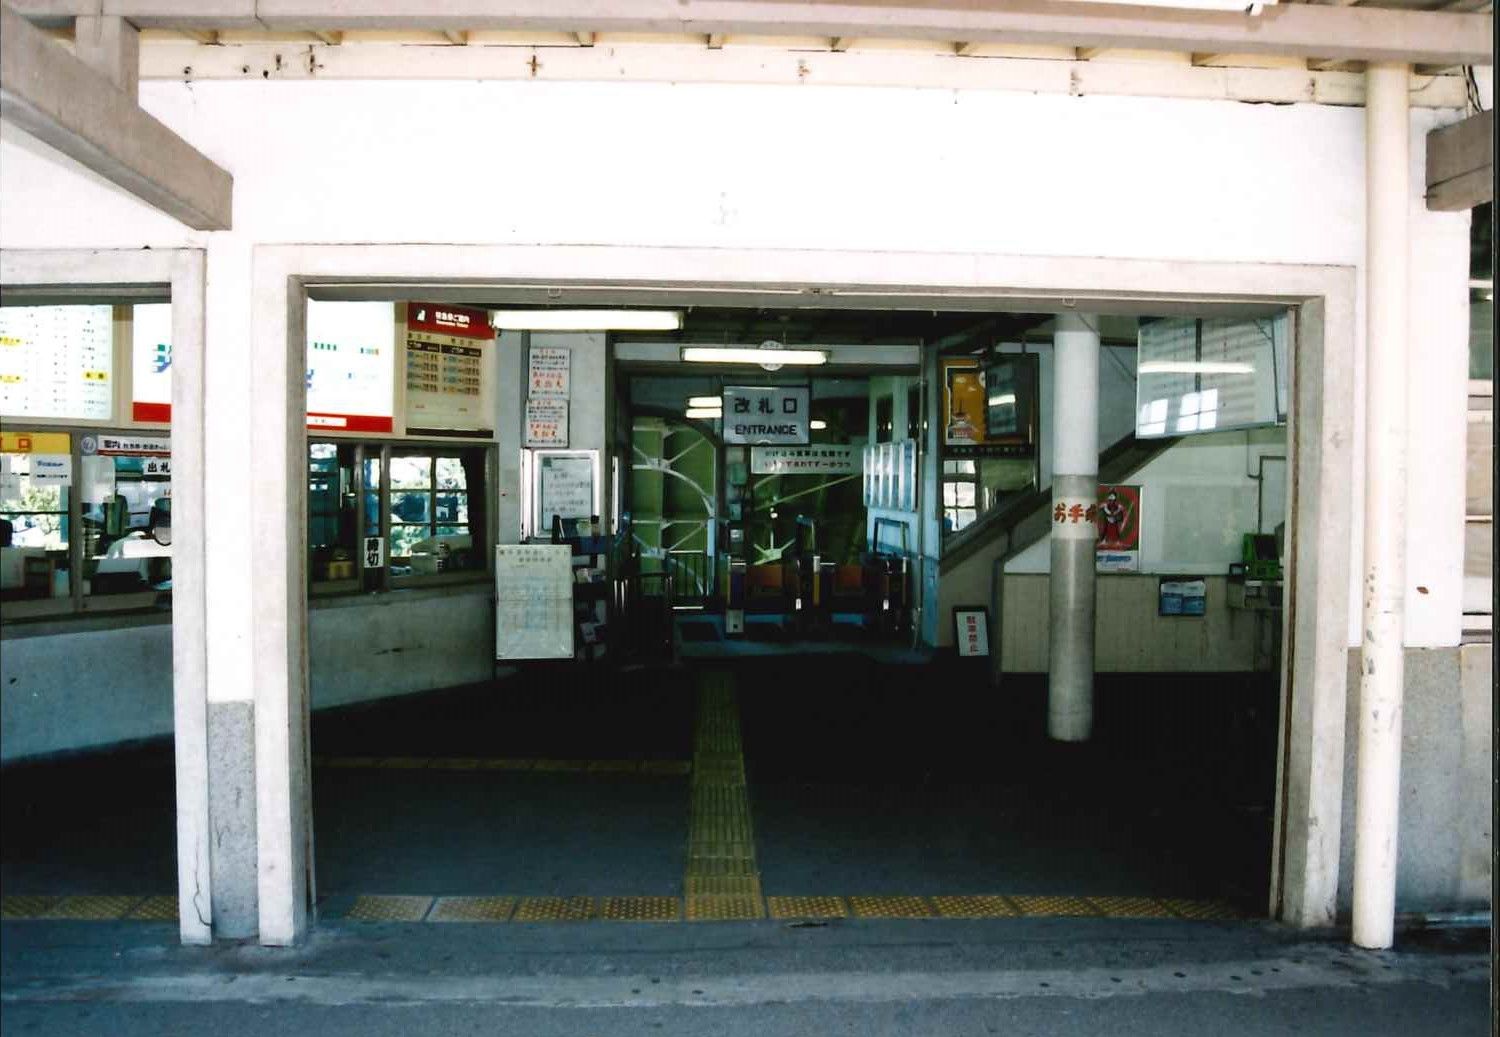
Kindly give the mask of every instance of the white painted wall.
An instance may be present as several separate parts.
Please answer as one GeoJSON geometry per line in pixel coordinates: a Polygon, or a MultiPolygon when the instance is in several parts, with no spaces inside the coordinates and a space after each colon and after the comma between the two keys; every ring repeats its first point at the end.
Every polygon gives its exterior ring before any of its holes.
{"type": "MultiPolygon", "coordinates": [[[[209,249],[207,401],[210,472],[210,693],[248,698],[248,565],[240,549],[250,535],[243,474],[217,460],[250,453],[244,386],[249,384],[250,249],[257,243],[319,242],[570,243],[883,252],[893,250],[1361,265],[1363,253],[1363,112],[1353,108],[937,90],[659,84],[347,82],[146,83],[142,105],[235,174],[235,231],[210,235],[188,232],[8,129],[0,138],[1,245],[5,247],[135,247],[207,242],[209,249]],[[732,124],[734,141],[763,140],[795,162],[746,162],[741,145],[705,137],[679,147],[685,128],[732,124]]],[[[1409,645],[1456,644],[1460,627],[1466,319],[1467,215],[1430,213],[1412,196],[1412,457],[1408,511],[1409,645]]],[[[1412,114],[1414,184],[1421,184],[1425,131],[1459,113],[1422,110],[1412,114]]],[[[1352,544],[1350,645],[1357,643],[1359,536],[1352,544]]],[[[1350,507],[1360,512],[1359,416],[1350,507]]],[[[755,274],[775,282],[775,263],[755,274]]]]}

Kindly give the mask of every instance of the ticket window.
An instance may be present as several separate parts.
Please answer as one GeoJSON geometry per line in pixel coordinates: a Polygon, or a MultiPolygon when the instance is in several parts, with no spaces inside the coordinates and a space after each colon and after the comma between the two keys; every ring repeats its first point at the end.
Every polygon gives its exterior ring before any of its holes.
{"type": "Polygon", "coordinates": [[[389,461],[388,517],[390,566],[392,578],[417,578],[445,573],[481,572],[485,570],[483,504],[485,453],[483,449],[446,452],[393,451],[389,461]]]}
{"type": "Polygon", "coordinates": [[[171,590],[171,479],[170,458],[155,453],[80,457],[80,519],[85,596],[101,596],[171,590]]]}
{"type": "Polygon", "coordinates": [[[69,597],[72,591],[70,549],[71,483],[50,481],[33,469],[33,455],[26,453],[2,454],[4,475],[0,480],[0,597],[7,600],[69,597]]]}

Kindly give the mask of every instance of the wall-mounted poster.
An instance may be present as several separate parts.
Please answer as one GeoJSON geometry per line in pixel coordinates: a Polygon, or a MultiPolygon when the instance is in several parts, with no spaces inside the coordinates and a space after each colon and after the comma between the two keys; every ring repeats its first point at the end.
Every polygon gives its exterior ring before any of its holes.
{"type": "Polygon", "coordinates": [[[1136,572],[1140,566],[1140,549],[1142,492],[1140,485],[1100,485],[1098,489],[1098,504],[1096,513],[1099,530],[1096,552],[1096,570],[1102,572],[1136,572]]]}
{"type": "Polygon", "coordinates": [[[726,444],[743,445],[806,445],[810,442],[809,391],[808,386],[786,387],[726,386],[723,390],[723,440],[726,444]]]}
{"type": "Polygon", "coordinates": [[[406,421],[408,433],[441,433],[464,432],[479,436],[493,435],[491,371],[494,336],[486,311],[442,304],[412,302],[408,304],[406,343],[406,421]]]}
{"type": "Polygon", "coordinates": [[[1159,581],[1159,616],[1176,616],[1199,617],[1206,615],[1206,579],[1199,576],[1162,577],[1159,581]]]}
{"type": "Polygon", "coordinates": [[[567,399],[570,395],[570,351],[569,347],[544,346],[533,346],[529,351],[528,399],[544,398],[567,399]]]}
{"type": "Polygon", "coordinates": [[[561,399],[527,399],[525,411],[525,446],[533,448],[547,447],[564,448],[568,446],[568,401],[561,399]]]}
{"type": "Polygon", "coordinates": [[[990,355],[983,363],[975,356],[945,358],[941,363],[944,455],[951,458],[996,457],[1027,459],[1036,457],[1036,397],[1038,389],[1038,363],[1035,354],[1007,353],[990,355]]]}
{"type": "Polygon", "coordinates": [[[133,421],[169,423],[171,418],[172,307],[170,303],[147,303],[132,305],[131,382],[131,417],[133,421]]]}
{"type": "Polygon", "coordinates": [[[573,631],[573,576],[571,566],[571,548],[566,545],[501,545],[496,548],[496,660],[572,658],[574,654],[573,631]]]}
{"type": "Polygon", "coordinates": [[[309,300],[306,313],[306,419],[308,428],[344,432],[392,432],[394,425],[394,351],[396,342],[394,305],[388,302],[350,302],[309,300]]]}

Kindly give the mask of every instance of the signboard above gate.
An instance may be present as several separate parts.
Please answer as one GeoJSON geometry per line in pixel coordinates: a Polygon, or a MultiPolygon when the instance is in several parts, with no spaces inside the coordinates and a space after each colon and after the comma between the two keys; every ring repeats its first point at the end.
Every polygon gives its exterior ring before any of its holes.
{"type": "Polygon", "coordinates": [[[783,387],[725,386],[723,390],[723,442],[735,445],[807,445],[810,438],[809,406],[810,392],[807,386],[783,387]]]}
{"type": "Polygon", "coordinates": [[[834,474],[857,474],[861,473],[860,454],[861,448],[847,445],[813,445],[804,447],[753,447],[751,453],[751,472],[758,475],[834,474]]]}

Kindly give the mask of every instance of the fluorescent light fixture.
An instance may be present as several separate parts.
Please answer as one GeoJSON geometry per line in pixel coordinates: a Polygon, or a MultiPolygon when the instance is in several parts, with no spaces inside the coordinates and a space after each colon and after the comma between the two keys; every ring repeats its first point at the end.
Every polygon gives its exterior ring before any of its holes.
{"type": "Polygon", "coordinates": [[[828,426],[826,421],[819,419],[813,419],[810,423],[811,430],[826,430],[828,426]]]}
{"type": "Polygon", "coordinates": [[[695,396],[688,399],[688,407],[696,408],[722,409],[722,397],[718,396],[695,396]]]}
{"type": "Polygon", "coordinates": [[[1252,374],[1256,371],[1253,364],[1240,362],[1199,361],[1150,361],[1140,364],[1138,374],[1252,374]]]}
{"type": "Polygon", "coordinates": [[[717,420],[722,418],[722,410],[717,408],[712,409],[706,408],[688,408],[685,413],[685,416],[690,419],[709,420],[717,420]]]}
{"type": "Polygon", "coordinates": [[[635,310],[587,310],[546,309],[542,310],[492,310],[492,325],[498,330],[611,331],[673,331],[681,329],[684,315],[679,311],[635,310]]]}
{"type": "Polygon", "coordinates": [[[997,406],[1014,405],[1016,402],[1016,396],[1013,392],[989,397],[987,402],[989,406],[997,406]]]}
{"type": "Polygon", "coordinates": [[[828,358],[827,353],[821,350],[793,349],[767,350],[751,347],[698,347],[682,347],[681,358],[684,362],[754,365],[772,364],[781,365],[812,366],[825,364],[828,358]]]}

